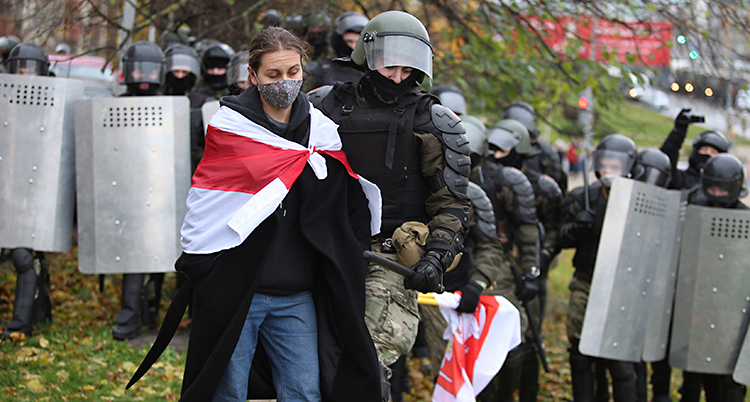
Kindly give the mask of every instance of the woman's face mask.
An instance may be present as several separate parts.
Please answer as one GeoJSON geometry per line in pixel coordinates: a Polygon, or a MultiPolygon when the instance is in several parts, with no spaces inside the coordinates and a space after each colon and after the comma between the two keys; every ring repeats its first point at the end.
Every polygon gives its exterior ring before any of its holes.
{"type": "Polygon", "coordinates": [[[260,94],[267,102],[278,109],[284,110],[290,108],[299,93],[303,79],[296,80],[290,79],[281,80],[265,84],[261,83],[254,71],[253,72],[258,83],[257,87],[260,94]]]}

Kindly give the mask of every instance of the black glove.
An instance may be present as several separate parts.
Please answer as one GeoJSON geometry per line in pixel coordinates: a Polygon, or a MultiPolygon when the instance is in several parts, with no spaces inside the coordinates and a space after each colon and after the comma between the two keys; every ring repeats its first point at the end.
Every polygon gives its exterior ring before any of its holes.
{"type": "Polygon", "coordinates": [[[443,268],[440,260],[442,255],[435,251],[430,251],[411,267],[415,274],[410,278],[404,278],[404,287],[408,289],[414,289],[422,293],[433,292],[441,293],[444,289],[442,284],[443,268]]]}
{"type": "Polygon", "coordinates": [[[584,209],[577,214],[575,221],[573,224],[573,229],[577,237],[590,234],[594,224],[595,220],[595,216],[593,212],[589,210],[584,209]]]}
{"type": "Polygon", "coordinates": [[[705,117],[703,116],[694,115],[690,113],[691,109],[682,109],[675,120],[675,128],[682,130],[687,130],[690,123],[699,122],[705,122],[705,117]]]}
{"type": "Polygon", "coordinates": [[[549,268],[549,265],[552,259],[552,257],[545,252],[541,252],[539,256],[539,267],[541,272],[544,273],[548,272],[549,268]]]}
{"type": "Polygon", "coordinates": [[[479,302],[479,298],[483,290],[483,288],[478,283],[474,281],[470,281],[469,283],[458,289],[458,291],[461,291],[462,295],[459,305],[455,310],[461,313],[473,313],[476,309],[479,302]]]}
{"type": "Polygon", "coordinates": [[[532,278],[527,275],[522,278],[521,283],[517,287],[515,292],[518,299],[523,302],[527,302],[535,298],[539,292],[539,284],[538,278],[532,278]]]}

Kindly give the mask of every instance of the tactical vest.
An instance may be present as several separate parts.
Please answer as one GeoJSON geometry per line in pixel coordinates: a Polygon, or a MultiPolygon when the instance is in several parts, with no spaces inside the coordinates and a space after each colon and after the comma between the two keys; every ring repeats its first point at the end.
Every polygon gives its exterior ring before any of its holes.
{"type": "Polygon", "coordinates": [[[326,115],[339,125],[339,133],[343,144],[343,148],[354,171],[377,185],[381,190],[383,201],[383,214],[381,232],[384,236],[390,236],[396,228],[406,221],[416,221],[427,223],[430,218],[425,209],[425,202],[430,193],[427,181],[421,174],[420,163],[420,154],[414,143],[414,132],[434,132],[435,128],[431,121],[430,107],[435,97],[422,91],[413,90],[401,96],[398,104],[389,107],[371,108],[361,108],[356,104],[355,84],[337,83],[326,98],[322,102],[320,108],[326,115]],[[389,136],[393,124],[395,128],[395,135],[389,136]]]}

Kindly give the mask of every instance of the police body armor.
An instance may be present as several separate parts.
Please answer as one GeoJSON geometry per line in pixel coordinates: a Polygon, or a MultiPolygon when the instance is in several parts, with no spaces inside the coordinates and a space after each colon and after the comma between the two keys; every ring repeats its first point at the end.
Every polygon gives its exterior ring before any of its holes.
{"type": "Polygon", "coordinates": [[[63,252],[71,249],[75,207],[75,153],[74,112],[75,102],[83,97],[83,86],[81,81],[73,79],[3,74],[0,78],[0,161],[0,225],[0,246],[7,248],[27,247],[42,251],[63,252]]]}
{"type": "Polygon", "coordinates": [[[738,368],[734,374],[740,383],[750,383],[745,359],[739,359],[741,347],[746,338],[747,327],[750,320],[750,271],[747,267],[747,251],[750,244],[750,211],[688,205],[685,218],[675,299],[673,326],[676,330],[672,331],[670,351],[670,364],[674,367],[687,371],[722,375],[731,374],[738,368]]]}
{"type": "MultiPolygon", "coordinates": [[[[414,132],[433,132],[445,145],[445,133],[437,128],[432,119],[431,107],[436,101],[435,97],[425,92],[413,91],[405,93],[394,107],[362,108],[356,104],[355,84],[336,84],[329,94],[322,100],[319,107],[325,114],[338,124],[344,150],[354,171],[381,187],[383,202],[383,219],[381,233],[390,234],[405,221],[416,221],[427,223],[430,218],[425,209],[425,201],[431,192],[441,187],[442,183],[430,183],[422,176],[420,168],[420,154],[414,143],[414,132]]],[[[442,178],[451,190],[456,190],[456,183],[451,181],[464,179],[464,187],[469,181],[447,165],[442,178]]],[[[462,167],[467,167],[470,162],[468,156],[464,156],[462,167]]],[[[461,143],[460,138],[466,137],[456,133],[454,143],[461,143]]],[[[455,157],[445,159],[458,161],[460,156],[457,152],[455,157]]],[[[446,154],[452,152],[450,146],[446,145],[446,154]]],[[[468,146],[468,141],[463,145],[468,146]]]]}
{"type": "Polygon", "coordinates": [[[79,270],[84,273],[140,273],[171,272],[173,262],[180,253],[179,230],[186,212],[185,201],[190,184],[189,100],[184,97],[157,97],[128,97],[79,101],[76,105],[76,136],[79,249],[79,270]]]}
{"type": "Polygon", "coordinates": [[[579,348],[582,354],[620,361],[639,362],[644,359],[645,344],[651,341],[655,345],[649,348],[661,351],[661,356],[652,356],[651,362],[664,356],[674,282],[674,267],[671,263],[672,251],[680,236],[678,229],[681,193],[676,191],[669,191],[659,187],[619,177],[612,186],[603,223],[579,348]],[[651,332],[660,334],[658,339],[645,337],[650,315],[654,316],[652,325],[662,330],[662,324],[667,323],[667,330],[651,332]]]}

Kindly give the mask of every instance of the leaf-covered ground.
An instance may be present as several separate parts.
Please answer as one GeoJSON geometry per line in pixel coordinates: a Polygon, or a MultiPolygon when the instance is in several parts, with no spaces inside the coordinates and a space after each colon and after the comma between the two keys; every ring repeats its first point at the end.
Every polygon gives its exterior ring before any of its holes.
{"type": "MultiPolygon", "coordinates": [[[[100,292],[98,277],[78,273],[75,249],[71,253],[50,254],[53,310],[53,322],[36,325],[34,333],[28,340],[0,341],[0,401],[178,401],[186,353],[169,348],[147,375],[131,390],[125,391],[124,387],[147,351],[147,346],[134,347],[127,343],[113,341],[111,331],[115,315],[119,309],[120,275],[106,276],[104,292],[100,292]]],[[[567,284],[572,274],[570,263],[572,253],[567,251],[562,254],[558,267],[551,272],[549,282],[549,296],[544,331],[546,349],[551,372],[541,374],[539,401],[567,401],[571,399],[570,372],[567,360],[567,339],[565,331],[565,316],[568,294],[567,284]]],[[[410,360],[410,373],[411,393],[404,396],[407,402],[428,401],[434,386],[425,366],[430,364],[429,359],[415,359],[410,360]]],[[[15,285],[15,273],[10,262],[5,260],[0,266],[0,324],[4,324],[12,318],[12,295],[15,285]]],[[[673,375],[673,401],[679,401],[678,387],[681,376],[676,369],[673,375]]],[[[166,277],[164,295],[168,295],[175,283],[173,274],[166,277]]],[[[167,297],[163,297],[162,315],[168,304],[167,297]]]]}

